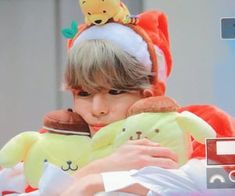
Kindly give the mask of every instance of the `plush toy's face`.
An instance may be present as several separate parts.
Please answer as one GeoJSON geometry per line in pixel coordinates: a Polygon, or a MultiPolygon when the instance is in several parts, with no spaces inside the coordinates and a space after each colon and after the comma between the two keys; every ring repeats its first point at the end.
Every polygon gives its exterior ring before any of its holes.
{"type": "Polygon", "coordinates": [[[117,124],[111,124],[101,130],[93,136],[92,141],[92,145],[97,155],[102,154],[103,150],[109,147],[111,152],[118,147],[128,140],[134,140],[138,139],[147,138],[153,141],[158,143],[162,146],[170,149],[175,152],[178,156],[178,161],[180,165],[184,164],[188,159],[191,153],[192,148],[191,143],[191,135],[197,141],[204,144],[205,138],[215,138],[215,133],[212,127],[210,126],[204,121],[195,115],[186,111],[181,113],[175,112],[149,113],[142,113],[131,116],[117,124]],[[114,132],[115,136],[110,134],[117,126],[118,130],[114,132]],[[112,135],[108,138],[107,135],[112,135]]]}
{"type": "Polygon", "coordinates": [[[120,0],[80,0],[80,3],[81,9],[85,16],[87,21],[90,23],[97,24],[95,25],[100,25],[104,24],[115,15],[116,15],[120,8],[120,0]]]}
{"type": "Polygon", "coordinates": [[[184,132],[178,124],[176,120],[177,116],[178,116],[176,112],[171,112],[167,113],[143,113],[128,117],[123,126],[122,131],[117,137],[114,142],[114,145],[118,146],[128,140],[134,140],[146,138],[165,146],[171,147],[173,151],[184,140],[184,132]]]}
{"type": "Polygon", "coordinates": [[[104,150],[109,148],[106,146],[101,146],[105,144],[104,139],[106,141],[107,145],[111,144],[109,149],[112,150],[117,148],[124,143],[129,140],[136,140],[146,138],[150,140],[158,143],[162,146],[170,148],[173,151],[178,155],[180,164],[186,162],[191,152],[191,147],[190,138],[182,128],[178,125],[177,118],[180,114],[176,112],[167,112],[165,113],[142,113],[134,115],[129,117],[124,121],[119,124],[119,131],[116,131],[116,136],[106,137],[111,134],[108,132],[112,132],[118,126],[114,124],[111,124],[99,131],[93,138],[92,145],[96,151],[98,155],[102,155],[104,150]],[[114,141],[107,141],[109,139],[114,141]]]}
{"type": "Polygon", "coordinates": [[[150,138],[148,139],[155,137],[160,139],[157,140],[161,140],[160,138],[167,134],[167,135],[171,135],[165,130],[167,126],[167,125],[172,124],[171,126],[176,127],[175,120],[175,115],[165,115],[162,113],[142,113],[130,117],[128,118],[127,119],[124,125],[122,132],[119,137],[126,137],[126,139],[133,140],[141,139],[146,138],[150,138]],[[161,118],[163,122],[164,120],[164,123],[161,122],[161,118]]]}
{"type": "Polygon", "coordinates": [[[72,135],[53,134],[49,133],[41,134],[33,132],[24,132],[17,136],[7,143],[3,149],[0,153],[0,165],[3,165],[5,167],[9,167],[23,160],[24,164],[24,170],[27,181],[32,187],[38,187],[38,184],[43,171],[44,162],[46,161],[53,164],[57,166],[66,172],[71,173],[75,172],[90,161],[91,147],[90,142],[90,138],[86,136],[72,135]]]}

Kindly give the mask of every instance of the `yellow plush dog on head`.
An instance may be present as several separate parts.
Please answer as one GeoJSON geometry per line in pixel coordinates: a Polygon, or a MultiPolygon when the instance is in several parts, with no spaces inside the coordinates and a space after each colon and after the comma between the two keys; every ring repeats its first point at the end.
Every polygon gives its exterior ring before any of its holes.
{"type": "Polygon", "coordinates": [[[85,17],[85,23],[89,25],[93,24],[98,25],[102,25],[108,22],[109,19],[112,19],[117,22],[121,22],[126,23],[127,17],[130,15],[127,7],[119,0],[79,0],[80,2],[81,9],[85,17]]]}

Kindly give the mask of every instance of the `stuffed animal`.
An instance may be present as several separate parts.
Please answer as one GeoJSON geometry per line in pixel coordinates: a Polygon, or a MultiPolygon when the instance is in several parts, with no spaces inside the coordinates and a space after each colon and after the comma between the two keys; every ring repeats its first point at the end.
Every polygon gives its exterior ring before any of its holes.
{"type": "Polygon", "coordinates": [[[47,114],[44,118],[44,125],[43,129],[47,131],[47,133],[39,134],[41,133],[30,131],[21,133],[10,140],[0,151],[0,166],[7,168],[13,166],[22,161],[24,165],[24,171],[27,182],[30,186],[36,188],[38,187],[38,183],[43,171],[43,166],[45,161],[53,164],[65,171],[71,174],[88,163],[90,159],[91,150],[89,129],[87,125],[79,115],[75,113],[70,109],[66,110],[58,110],[47,114]]]}
{"type": "Polygon", "coordinates": [[[133,104],[128,111],[128,118],[109,125],[103,128],[92,137],[92,142],[94,157],[96,157],[107,155],[128,140],[135,140],[143,138],[147,138],[162,145],[160,146],[168,147],[178,155],[178,159],[179,165],[182,165],[188,161],[192,152],[191,136],[197,141],[204,144],[206,138],[214,138],[216,135],[212,127],[203,120],[192,113],[186,111],[181,113],[177,112],[179,107],[173,99],[163,96],[159,96],[157,97],[152,97],[143,99],[133,104]]]}
{"type": "Polygon", "coordinates": [[[111,19],[112,19],[117,22],[120,22],[127,23],[129,14],[128,8],[119,0],[80,0],[80,6],[83,13],[85,17],[85,21],[87,25],[92,25],[90,24],[98,25],[102,25],[106,23],[111,19]]]}

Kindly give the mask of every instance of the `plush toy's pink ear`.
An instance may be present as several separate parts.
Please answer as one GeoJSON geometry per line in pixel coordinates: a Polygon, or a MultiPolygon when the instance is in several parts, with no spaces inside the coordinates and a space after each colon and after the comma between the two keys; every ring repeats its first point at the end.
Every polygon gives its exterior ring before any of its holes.
{"type": "Polygon", "coordinates": [[[0,153],[0,166],[8,168],[8,167],[12,167],[18,163],[22,161],[24,161],[27,156],[28,152],[33,144],[37,141],[40,136],[40,133],[34,132],[24,132],[20,134],[11,139],[1,150],[0,153]]]}

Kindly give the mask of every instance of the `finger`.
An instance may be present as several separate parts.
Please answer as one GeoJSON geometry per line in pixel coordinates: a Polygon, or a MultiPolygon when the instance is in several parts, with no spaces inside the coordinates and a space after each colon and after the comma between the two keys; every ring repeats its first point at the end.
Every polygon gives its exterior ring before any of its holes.
{"type": "Polygon", "coordinates": [[[168,148],[159,146],[160,147],[146,147],[146,152],[150,155],[154,157],[165,158],[171,159],[172,160],[176,162],[178,161],[178,157],[177,154],[168,148]]]}
{"type": "Polygon", "coordinates": [[[144,138],[145,139],[133,140],[129,140],[128,139],[127,144],[134,145],[138,145],[149,146],[158,147],[161,145],[159,143],[153,142],[148,139],[144,138]]]}
{"type": "Polygon", "coordinates": [[[154,166],[155,166],[167,169],[177,169],[178,167],[178,163],[172,160],[173,159],[163,158],[151,158],[150,163],[154,166]]]}

